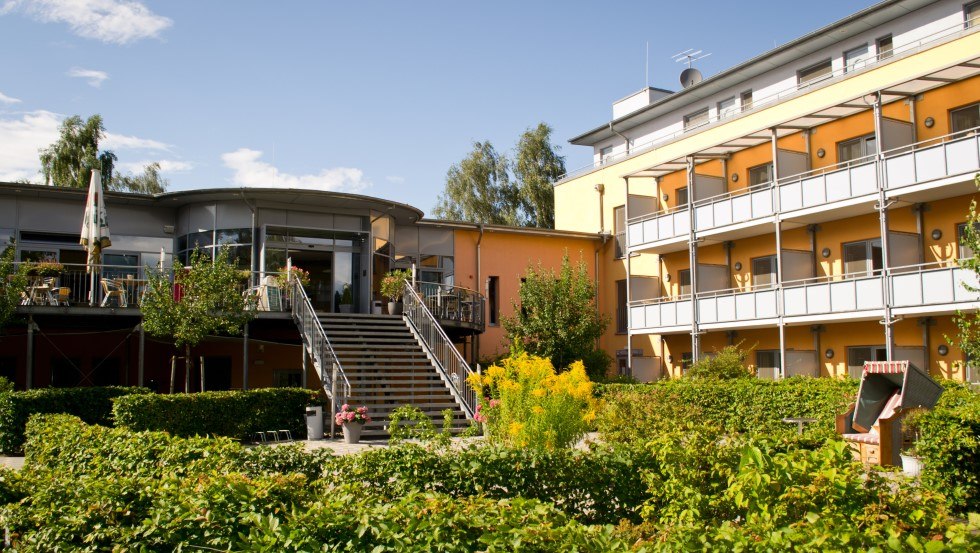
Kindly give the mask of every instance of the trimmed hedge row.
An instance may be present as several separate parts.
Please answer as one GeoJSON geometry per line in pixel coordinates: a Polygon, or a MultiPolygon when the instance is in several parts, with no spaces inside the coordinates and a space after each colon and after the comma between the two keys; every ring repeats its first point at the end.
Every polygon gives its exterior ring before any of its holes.
{"type": "Polygon", "coordinates": [[[244,391],[231,391],[162,395],[157,394],[121,397],[114,400],[112,410],[116,424],[138,431],[144,430],[165,431],[177,436],[223,436],[242,440],[251,438],[255,432],[288,429],[297,440],[306,436],[305,409],[308,405],[321,404],[317,391],[298,388],[267,388],[244,391]]]}
{"type": "Polygon", "coordinates": [[[87,388],[43,388],[31,390],[0,393],[0,451],[6,454],[12,454],[20,451],[25,439],[24,432],[26,423],[31,415],[61,413],[75,415],[87,423],[104,425],[111,424],[112,408],[112,399],[125,396],[148,397],[151,391],[145,388],[129,387],[91,387],[87,388]]]}
{"type": "Polygon", "coordinates": [[[600,392],[604,404],[598,419],[598,429],[607,441],[624,442],[649,439],[663,432],[691,423],[718,427],[730,432],[756,432],[768,434],[796,432],[796,425],[783,424],[782,419],[788,417],[814,418],[818,421],[807,427],[808,433],[828,434],[833,432],[836,415],[843,412],[856,395],[859,382],[851,380],[798,377],[775,381],[755,379],[677,379],[660,381],[656,383],[627,385],[613,384],[602,385],[600,392]]]}
{"type": "Polygon", "coordinates": [[[914,424],[919,435],[916,445],[916,452],[923,460],[922,480],[925,485],[946,495],[954,509],[960,512],[980,512],[980,393],[966,385],[944,382],[945,390],[936,408],[919,416],[914,424]]]}

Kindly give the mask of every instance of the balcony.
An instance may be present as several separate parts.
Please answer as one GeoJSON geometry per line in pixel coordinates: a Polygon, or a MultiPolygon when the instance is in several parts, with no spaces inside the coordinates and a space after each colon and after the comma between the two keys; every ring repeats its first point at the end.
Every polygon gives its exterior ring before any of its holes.
{"type": "Polygon", "coordinates": [[[415,288],[435,318],[450,337],[458,337],[481,333],[485,331],[485,303],[483,295],[475,291],[466,288],[433,283],[417,282],[415,288]]]}
{"type": "MultiPolygon", "coordinates": [[[[779,302],[781,298],[784,320],[789,324],[803,324],[823,321],[868,319],[884,316],[884,278],[891,279],[891,304],[894,315],[949,314],[961,309],[976,309],[980,300],[980,293],[968,291],[963,285],[980,287],[980,283],[972,272],[947,263],[932,263],[891,268],[886,273],[839,275],[786,282],[780,287],[763,288],[749,291],[723,290],[699,293],[697,299],[699,328],[706,330],[739,327],[772,326],[779,317],[779,302]]],[[[691,296],[665,298],[635,303],[630,306],[631,331],[665,334],[691,331],[691,296]]]]}
{"type": "Polygon", "coordinates": [[[972,177],[980,168],[980,137],[977,133],[979,129],[975,128],[970,130],[918,143],[885,153],[884,166],[886,189],[908,193],[910,188],[917,188],[922,191],[933,190],[938,187],[967,182],[970,186],[960,193],[969,193],[976,190],[972,187],[972,177]]]}

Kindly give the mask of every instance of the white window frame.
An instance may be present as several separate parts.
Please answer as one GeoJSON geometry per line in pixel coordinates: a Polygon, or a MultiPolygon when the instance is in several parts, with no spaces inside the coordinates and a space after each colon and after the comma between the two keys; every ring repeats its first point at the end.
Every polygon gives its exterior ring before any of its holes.
{"type": "Polygon", "coordinates": [[[683,121],[683,126],[685,131],[694,129],[705,125],[710,122],[709,110],[708,106],[684,116],[683,121]]]}
{"type": "Polygon", "coordinates": [[[865,67],[869,62],[871,55],[870,47],[868,43],[863,43],[865,44],[849,49],[843,53],[844,71],[846,73],[865,67]],[[848,60],[855,54],[859,54],[854,59],[848,60]]]}

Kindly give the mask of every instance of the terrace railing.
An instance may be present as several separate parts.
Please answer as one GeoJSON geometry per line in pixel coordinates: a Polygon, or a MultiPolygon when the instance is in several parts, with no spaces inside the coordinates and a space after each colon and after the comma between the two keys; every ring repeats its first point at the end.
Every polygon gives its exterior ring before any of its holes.
{"type": "Polygon", "coordinates": [[[422,297],[409,280],[404,282],[404,316],[416,335],[422,342],[430,357],[449,385],[450,390],[468,418],[474,418],[478,399],[476,391],[471,385],[468,378],[473,372],[447,335],[427,304],[426,299],[422,297]]]}
{"type": "Polygon", "coordinates": [[[442,325],[469,328],[482,332],[485,328],[484,309],[485,304],[483,295],[473,290],[461,287],[444,285],[436,283],[416,282],[415,289],[423,299],[429,310],[442,325]]]}

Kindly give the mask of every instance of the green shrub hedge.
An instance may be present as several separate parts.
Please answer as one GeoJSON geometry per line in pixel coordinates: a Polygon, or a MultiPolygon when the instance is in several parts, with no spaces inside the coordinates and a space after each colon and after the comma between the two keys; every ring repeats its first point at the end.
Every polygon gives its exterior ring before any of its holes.
{"type": "Polygon", "coordinates": [[[0,393],[0,451],[8,455],[19,452],[24,442],[24,430],[29,417],[34,414],[51,413],[63,413],[75,415],[87,423],[105,425],[111,422],[113,398],[128,396],[148,397],[151,392],[147,388],[125,387],[91,387],[87,388],[44,388],[0,393]]]}
{"type": "Polygon", "coordinates": [[[705,431],[668,431],[641,445],[553,453],[487,448],[434,451],[411,445],[346,457],[307,454],[297,447],[245,447],[227,438],[178,438],[162,432],[141,432],[87,425],[71,415],[44,415],[29,421],[26,467],[16,478],[0,470],[0,525],[10,530],[16,551],[102,550],[397,551],[685,551],[689,550],[796,551],[852,550],[975,551],[980,547],[980,518],[972,514],[967,525],[948,517],[943,498],[926,488],[863,470],[842,442],[832,440],[816,448],[799,448],[799,441],[705,431]]]}
{"type": "Polygon", "coordinates": [[[645,440],[688,423],[719,427],[730,432],[756,432],[770,434],[783,434],[796,431],[798,427],[781,422],[785,417],[804,417],[818,419],[806,428],[812,435],[828,435],[833,432],[836,415],[843,412],[856,395],[858,381],[823,378],[805,378],[799,377],[775,381],[755,379],[682,379],[666,380],[651,384],[622,385],[614,384],[601,385],[600,393],[604,404],[597,420],[598,429],[607,441],[622,442],[645,440]]]}
{"type": "Polygon", "coordinates": [[[923,460],[924,465],[922,479],[927,486],[946,495],[955,509],[961,512],[980,512],[980,392],[965,385],[944,382],[945,391],[936,408],[923,413],[916,422],[918,437],[916,452],[923,460]]]}
{"type": "Polygon", "coordinates": [[[297,388],[266,388],[245,391],[205,392],[201,393],[164,395],[158,394],[123,397],[115,399],[112,410],[116,424],[135,430],[149,430],[166,431],[176,436],[222,436],[238,439],[250,439],[255,432],[288,429],[297,440],[306,436],[305,409],[308,405],[320,404],[317,391],[297,388]]]}

